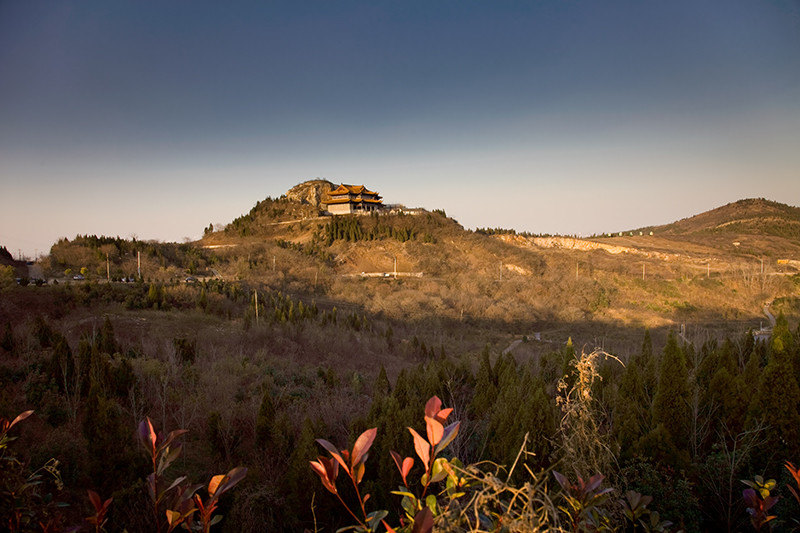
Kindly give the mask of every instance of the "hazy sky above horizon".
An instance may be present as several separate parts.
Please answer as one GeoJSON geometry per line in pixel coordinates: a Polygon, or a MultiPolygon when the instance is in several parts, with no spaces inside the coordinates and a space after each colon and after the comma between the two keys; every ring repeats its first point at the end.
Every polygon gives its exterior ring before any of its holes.
{"type": "Polygon", "coordinates": [[[44,252],[59,238],[89,233],[176,241],[199,237],[208,223],[227,223],[267,196],[277,197],[302,180],[318,177],[376,188],[388,202],[442,209],[468,227],[512,227],[521,231],[588,234],[666,223],[743,198],[761,197],[800,206],[800,4],[797,0],[553,1],[341,1],[329,2],[81,0],[0,2],[0,245],[31,255],[44,252]]]}

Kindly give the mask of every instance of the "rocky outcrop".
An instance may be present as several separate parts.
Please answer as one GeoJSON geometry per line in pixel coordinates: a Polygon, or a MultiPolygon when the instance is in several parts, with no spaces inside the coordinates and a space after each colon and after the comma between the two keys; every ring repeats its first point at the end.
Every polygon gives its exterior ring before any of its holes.
{"type": "Polygon", "coordinates": [[[613,245],[586,240],[567,237],[526,237],[518,235],[499,235],[496,237],[505,242],[522,247],[559,248],[559,249],[585,251],[602,250],[612,255],[623,254],[631,254],[668,261],[676,260],[682,256],[679,254],[673,254],[654,251],[648,251],[635,248],[613,245]]]}
{"type": "Polygon", "coordinates": [[[309,204],[315,207],[320,208],[323,197],[336,186],[330,181],[321,179],[316,179],[303,182],[293,187],[286,193],[286,197],[290,200],[305,204],[309,204]]]}

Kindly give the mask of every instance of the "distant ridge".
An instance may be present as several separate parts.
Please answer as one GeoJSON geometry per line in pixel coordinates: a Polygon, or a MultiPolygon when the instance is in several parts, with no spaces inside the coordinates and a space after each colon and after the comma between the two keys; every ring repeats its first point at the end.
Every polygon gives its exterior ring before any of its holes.
{"type": "Polygon", "coordinates": [[[800,242],[800,208],[761,198],[741,200],[665,225],[642,228],[636,231],[647,231],[666,236],[687,236],[699,234],[719,233],[745,235],[756,235],[780,237],[800,242]]]}

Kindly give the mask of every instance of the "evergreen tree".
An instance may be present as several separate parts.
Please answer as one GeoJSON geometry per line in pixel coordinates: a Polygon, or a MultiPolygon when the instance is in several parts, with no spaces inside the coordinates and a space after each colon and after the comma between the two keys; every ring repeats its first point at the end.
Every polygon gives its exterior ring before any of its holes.
{"type": "Polygon", "coordinates": [[[6,322],[6,324],[1,338],[0,336],[0,347],[8,353],[13,353],[15,345],[13,333],[12,328],[10,322],[6,322]]]}
{"type": "Polygon", "coordinates": [[[710,421],[712,433],[725,427],[731,435],[736,435],[744,429],[745,417],[747,412],[749,400],[745,384],[740,377],[731,375],[726,367],[722,366],[715,374],[705,392],[704,403],[707,407],[706,411],[715,413],[710,421]]]}
{"type": "Polygon", "coordinates": [[[645,328],[644,337],[641,349],[641,366],[643,374],[643,379],[644,387],[651,406],[654,399],[658,381],[658,377],[659,359],[653,351],[652,341],[649,328],[645,328]]]}
{"type": "Polygon", "coordinates": [[[201,288],[201,290],[200,294],[198,298],[197,305],[198,308],[204,311],[207,310],[208,304],[208,300],[205,288],[201,288]]]}
{"type": "Polygon", "coordinates": [[[66,339],[63,335],[58,334],[55,343],[50,364],[50,375],[57,384],[61,392],[67,391],[72,392],[74,379],[75,365],[72,353],[66,339]]]}
{"type": "Polygon", "coordinates": [[[653,426],[662,425],[674,444],[689,442],[690,425],[688,372],[683,351],[678,345],[675,335],[670,333],[662,355],[658,383],[653,405],[653,426]]]}
{"type": "Polygon", "coordinates": [[[112,354],[118,351],[117,345],[115,339],[113,326],[108,316],[106,316],[102,327],[101,328],[98,341],[98,348],[101,353],[112,354]]]}
{"type": "Polygon", "coordinates": [[[316,493],[314,500],[317,516],[325,518],[337,514],[331,507],[332,499],[322,496],[328,493],[322,487],[317,477],[312,474],[309,466],[309,462],[316,459],[319,455],[323,455],[315,443],[319,428],[315,428],[310,419],[306,418],[303,423],[299,436],[295,441],[290,455],[288,459],[286,474],[284,478],[285,488],[283,492],[286,496],[287,504],[287,530],[302,530],[301,524],[310,527],[312,523],[310,513],[312,496],[316,493]]]}
{"type": "Polygon", "coordinates": [[[273,441],[272,436],[275,419],[275,409],[270,388],[267,384],[265,387],[257,417],[255,430],[256,444],[259,450],[269,450],[273,441]]]}
{"type": "Polygon", "coordinates": [[[373,386],[373,402],[379,402],[383,398],[390,394],[391,390],[390,383],[385,368],[382,363],[379,373],[373,386]]]}
{"type": "Polygon", "coordinates": [[[89,477],[104,494],[127,486],[139,476],[138,468],[143,464],[136,456],[131,429],[133,422],[125,418],[123,411],[117,402],[112,399],[107,398],[100,385],[93,380],[87,398],[83,428],[83,432],[86,439],[89,462],[89,477]]]}
{"type": "Polygon", "coordinates": [[[643,354],[630,359],[621,379],[615,405],[613,422],[615,435],[619,444],[622,455],[626,457],[632,452],[634,444],[649,430],[650,399],[647,393],[644,376],[645,372],[645,362],[643,354]]]}
{"type": "Polygon", "coordinates": [[[752,421],[761,420],[768,426],[767,431],[768,445],[774,453],[780,455],[775,459],[781,461],[800,456],[800,390],[789,355],[784,351],[777,351],[776,348],[782,348],[773,339],[772,346],[774,351],[770,360],[763,372],[757,391],[752,400],[749,417],[752,421]]]}
{"type": "Polygon", "coordinates": [[[471,404],[471,410],[474,418],[479,419],[492,408],[497,398],[497,392],[496,379],[491,365],[489,347],[487,344],[481,354],[481,358],[478,370],[475,377],[476,383],[471,404]]]}

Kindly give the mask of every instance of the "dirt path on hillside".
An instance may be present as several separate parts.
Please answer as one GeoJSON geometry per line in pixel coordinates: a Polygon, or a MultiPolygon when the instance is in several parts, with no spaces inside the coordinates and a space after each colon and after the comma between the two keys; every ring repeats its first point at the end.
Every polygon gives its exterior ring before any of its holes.
{"type": "Polygon", "coordinates": [[[774,328],[776,324],[776,319],[772,313],[770,311],[770,307],[772,303],[772,299],[771,301],[767,302],[764,307],[763,309],[764,313],[768,318],[770,322],[770,327],[774,328]]]}

